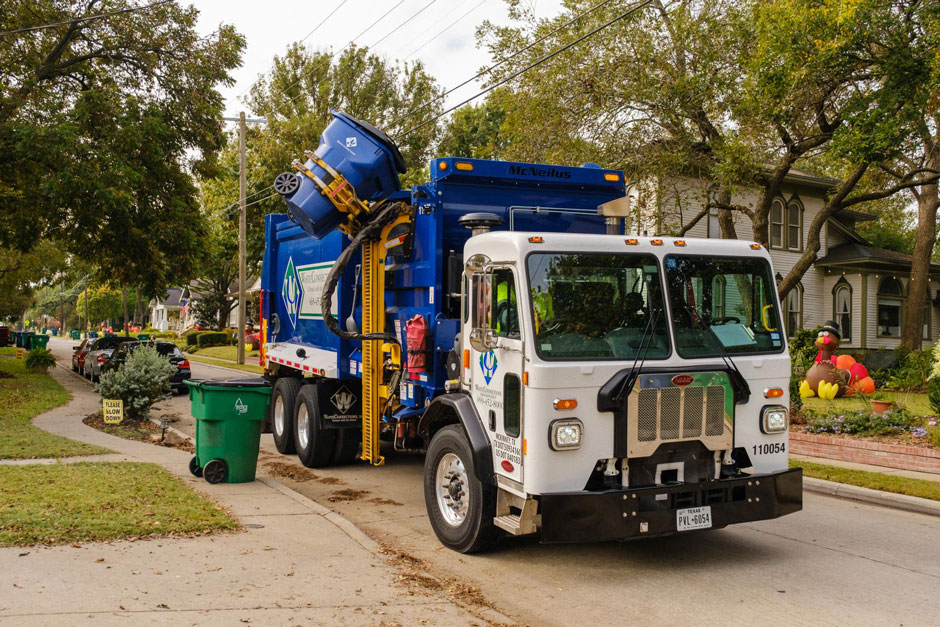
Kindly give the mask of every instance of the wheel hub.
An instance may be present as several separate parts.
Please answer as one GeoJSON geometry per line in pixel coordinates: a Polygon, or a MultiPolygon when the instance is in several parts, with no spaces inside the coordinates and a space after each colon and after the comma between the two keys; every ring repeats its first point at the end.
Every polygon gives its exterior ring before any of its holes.
{"type": "Polygon", "coordinates": [[[462,524],[468,514],[470,497],[468,490],[469,481],[463,461],[456,455],[452,453],[447,453],[439,460],[436,475],[436,493],[439,510],[449,525],[456,526],[462,524]]]}
{"type": "Polygon", "coordinates": [[[274,427],[276,432],[279,436],[284,434],[285,430],[285,416],[283,399],[279,394],[275,401],[274,412],[274,421],[275,423],[274,427]]]}
{"type": "Polygon", "coordinates": [[[309,440],[308,427],[308,414],[306,406],[302,404],[299,405],[297,415],[297,435],[298,443],[302,450],[307,450],[309,440]]]}

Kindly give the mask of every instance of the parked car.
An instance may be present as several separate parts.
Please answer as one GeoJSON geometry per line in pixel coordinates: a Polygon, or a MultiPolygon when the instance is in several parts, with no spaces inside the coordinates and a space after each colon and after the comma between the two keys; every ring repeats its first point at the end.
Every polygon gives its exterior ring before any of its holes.
{"type": "Polygon", "coordinates": [[[126,342],[117,347],[106,362],[102,364],[101,371],[105,372],[119,368],[133,351],[144,345],[155,347],[160,355],[167,357],[171,364],[177,367],[176,371],[170,378],[171,389],[175,392],[181,392],[185,391],[184,381],[191,378],[191,369],[189,361],[174,343],[165,341],[136,341],[134,342],[126,342]]]}
{"type": "Polygon", "coordinates": [[[96,338],[89,338],[84,340],[78,345],[73,345],[73,354],[71,362],[73,372],[82,372],[83,370],[85,359],[92,343],[94,342],[96,338]]]}
{"type": "Polygon", "coordinates": [[[86,356],[82,372],[83,376],[93,382],[98,382],[101,371],[101,366],[109,360],[114,350],[123,343],[130,342],[137,342],[136,338],[110,335],[104,337],[98,338],[90,347],[86,356]]]}

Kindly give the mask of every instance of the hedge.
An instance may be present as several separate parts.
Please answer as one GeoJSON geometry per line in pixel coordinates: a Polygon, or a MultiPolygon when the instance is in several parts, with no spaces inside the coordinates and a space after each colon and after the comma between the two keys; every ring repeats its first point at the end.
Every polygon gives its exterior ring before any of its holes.
{"type": "Polygon", "coordinates": [[[211,346],[224,346],[229,344],[229,336],[223,332],[204,332],[199,334],[197,338],[196,337],[198,347],[201,348],[211,346]]]}
{"type": "Polygon", "coordinates": [[[197,345],[197,339],[199,335],[203,333],[202,331],[190,331],[185,334],[184,337],[186,341],[186,346],[193,346],[197,345]]]}

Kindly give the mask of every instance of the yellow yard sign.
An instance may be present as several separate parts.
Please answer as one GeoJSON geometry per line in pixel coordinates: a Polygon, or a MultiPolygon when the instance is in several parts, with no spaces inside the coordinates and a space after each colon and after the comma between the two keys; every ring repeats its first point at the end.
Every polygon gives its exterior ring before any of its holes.
{"type": "Polygon", "coordinates": [[[123,401],[119,399],[103,399],[103,415],[105,424],[120,424],[123,419],[123,401]]]}
{"type": "Polygon", "coordinates": [[[20,347],[16,349],[16,359],[23,359],[25,355],[25,349],[20,347]]]}

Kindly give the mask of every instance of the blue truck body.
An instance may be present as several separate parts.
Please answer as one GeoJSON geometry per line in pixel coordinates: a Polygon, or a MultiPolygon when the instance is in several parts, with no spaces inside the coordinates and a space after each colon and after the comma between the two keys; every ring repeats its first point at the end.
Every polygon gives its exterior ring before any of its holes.
{"type": "MultiPolygon", "coordinates": [[[[504,222],[493,230],[552,232],[604,233],[606,226],[597,206],[625,195],[624,173],[588,164],[578,167],[440,157],[430,163],[430,182],[389,195],[414,207],[413,251],[406,259],[388,257],[386,265],[386,330],[397,335],[406,349],[406,322],[417,314],[426,318],[428,332],[427,349],[433,350],[426,373],[416,379],[406,378],[399,400],[402,406],[393,418],[402,418],[423,409],[427,401],[444,390],[446,357],[459,330],[462,252],[471,232],[457,221],[468,213],[486,212],[498,215],[504,222]]],[[[358,378],[361,374],[360,343],[342,340],[327,329],[319,309],[322,278],[350,240],[336,229],[317,240],[286,214],[271,214],[265,217],[265,246],[261,283],[266,346],[284,346],[308,356],[292,362],[274,358],[274,363],[319,373],[333,372],[336,378],[358,378]]],[[[351,311],[361,329],[358,259],[348,265],[340,279],[334,299],[334,315],[343,327],[351,311]]]]}

